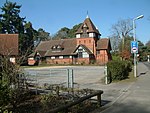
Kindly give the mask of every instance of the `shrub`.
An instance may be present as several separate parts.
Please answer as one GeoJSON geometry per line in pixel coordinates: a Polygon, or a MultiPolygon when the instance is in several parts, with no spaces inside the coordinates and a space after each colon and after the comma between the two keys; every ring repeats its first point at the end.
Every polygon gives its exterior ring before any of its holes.
{"type": "Polygon", "coordinates": [[[108,75],[108,77],[109,75],[112,81],[117,80],[122,80],[128,78],[129,74],[129,73],[132,69],[132,64],[128,61],[112,61],[107,63],[107,67],[108,71],[107,69],[108,75]]]}

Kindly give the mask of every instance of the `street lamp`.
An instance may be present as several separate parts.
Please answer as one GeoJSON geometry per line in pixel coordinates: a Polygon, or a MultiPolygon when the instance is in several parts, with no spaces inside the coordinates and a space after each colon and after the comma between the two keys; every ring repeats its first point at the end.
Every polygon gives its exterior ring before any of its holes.
{"type": "MultiPolygon", "coordinates": [[[[134,41],[136,41],[136,37],[135,24],[135,20],[136,20],[140,19],[144,17],[144,15],[141,15],[133,19],[133,35],[134,41]]],[[[136,73],[136,52],[134,52],[134,76],[135,78],[137,74],[136,73]]]]}

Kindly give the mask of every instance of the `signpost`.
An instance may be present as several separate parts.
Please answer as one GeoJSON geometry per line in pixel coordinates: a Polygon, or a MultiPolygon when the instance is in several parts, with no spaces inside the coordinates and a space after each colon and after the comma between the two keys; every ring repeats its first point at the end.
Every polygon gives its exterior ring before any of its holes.
{"type": "Polygon", "coordinates": [[[131,53],[138,53],[138,42],[136,41],[131,41],[131,53]]]}
{"type": "Polygon", "coordinates": [[[136,72],[137,74],[136,70],[137,72],[136,67],[136,55],[138,52],[138,42],[136,41],[131,41],[131,53],[135,54],[134,55],[134,77],[136,77],[136,72]]]}

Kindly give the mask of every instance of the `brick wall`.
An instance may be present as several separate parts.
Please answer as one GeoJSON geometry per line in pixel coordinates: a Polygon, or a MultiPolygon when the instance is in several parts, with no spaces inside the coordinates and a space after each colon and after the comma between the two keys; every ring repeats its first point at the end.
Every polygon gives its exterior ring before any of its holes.
{"type": "Polygon", "coordinates": [[[72,64],[73,62],[72,58],[58,59],[50,59],[46,58],[46,63],[49,64],[72,64]]]}
{"type": "Polygon", "coordinates": [[[77,45],[83,44],[84,45],[90,50],[92,51],[90,52],[94,52],[92,53],[96,54],[95,42],[94,38],[77,38],[77,45]]]}
{"type": "Polygon", "coordinates": [[[74,59],[70,58],[60,59],[48,59],[47,57],[46,62],[48,64],[74,64],[72,63],[77,64],[89,64],[90,62],[89,58],[82,58],[74,59]]]}
{"type": "Polygon", "coordinates": [[[109,55],[107,51],[105,50],[98,50],[100,51],[98,55],[97,53],[97,63],[102,65],[107,63],[109,60],[109,56],[108,58],[109,55]]]}
{"type": "Polygon", "coordinates": [[[76,63],[79,64],[89,64],[90,62],[89,58],[78,58],[76,63]]]}

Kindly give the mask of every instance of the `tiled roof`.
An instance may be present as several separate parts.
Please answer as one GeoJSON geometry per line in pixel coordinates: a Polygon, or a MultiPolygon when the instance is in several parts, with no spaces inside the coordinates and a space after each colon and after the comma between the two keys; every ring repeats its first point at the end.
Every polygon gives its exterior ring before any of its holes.
{"type": "Polygon", "coordinates": [[[111,50],[110,40],[107,38],[102,38],[98,40],[97,44],[97,48],[95,49],[110,49],[111,50]]]}
{"type": "Polygon", "coordinates": [[[44,57],[46,52],[47,51],[37,51],[41,57],[44,57]]]}
{"type": "Polygon", "coordinates": [[[45,56],[50,56],[65,55],[69,55],[73,54],[73,53],[76,48],[76,43],[77,45],[76,40],[77,39],[64,39],[60,40],[57,40],[43,41],[40,43],[36,49],[36,51],[46,51],[45,56]],[[64,48],[60,51],[53,51],[52,48],[53,47],[58,45],[62,45],[60,46],[64,48]]]}
{"type": "Polygon", "coordinates": [[[82,24],[79,28],[77,32],[75,33],[82,33],[82,30],[85,25],[88,27],[88,31],[86,32],[93,32],[99,34],[100,34],[98,30],[96,28],[92,22],[90,18],[86,18],[82,24]]]}
{"type": "Polygon", "coordinates": [[[38,50],[34,52],[27,57],[35,57],[37,54],[38,52],[40,56],[43,57],[45,56],[46,51],[38,51],[38,50]]]}
{"type": "Polygon", "coordinates": [[[18,55],[18,34],[0,34],[0,54],[3,55],[18,55]]]}

